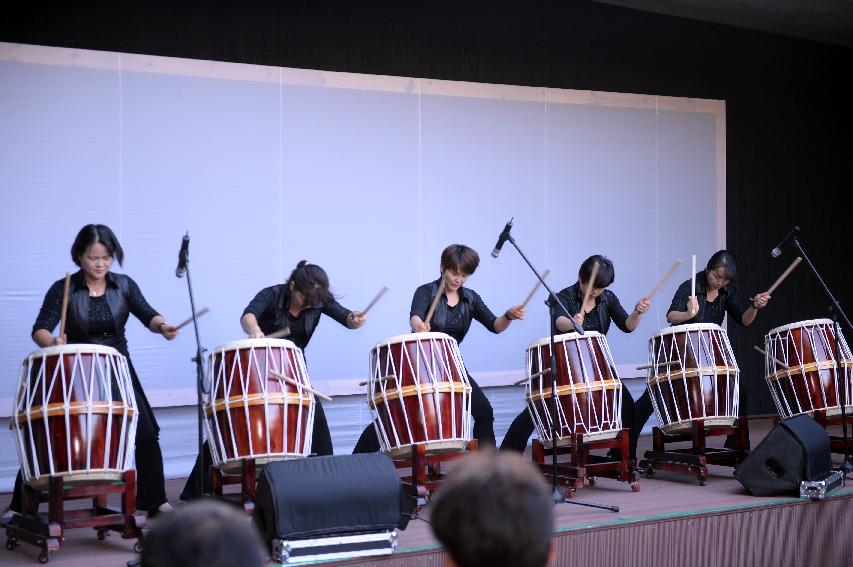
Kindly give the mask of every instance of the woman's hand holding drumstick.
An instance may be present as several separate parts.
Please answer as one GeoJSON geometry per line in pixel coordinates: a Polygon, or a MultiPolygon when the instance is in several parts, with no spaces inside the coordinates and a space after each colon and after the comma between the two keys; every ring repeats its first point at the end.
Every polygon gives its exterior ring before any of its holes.
{"type": "Polygon", "coordinates": [[[444,277],[442,276],[438,290],[431,303],[426,315],[426,319],[422,320],[416,315],[411,318],[410,322],[413,332],[430,332],[430,322],[438,303],[445,291],[445,284],[444,277]]]}
{"type": "Polygon", "coordinates": [[[766,292],[760,293],[753,298],[751,307],[755,309],[761,309],[765,307],[771,298],[771,295],[779,286],[793,271],[799,265],[802,260],[802,257],[797,257],[769,288],[766,292]]]}
{"type": "Polygon", "coordinates": [[[362,326],[366,322],[367,314],[370,310],[388,290],[388,286],[384,286],[382,288],[363,311],[357,312],[351,312],[347,317],[346,326],[351,329],[356,329],[362,326]]]}

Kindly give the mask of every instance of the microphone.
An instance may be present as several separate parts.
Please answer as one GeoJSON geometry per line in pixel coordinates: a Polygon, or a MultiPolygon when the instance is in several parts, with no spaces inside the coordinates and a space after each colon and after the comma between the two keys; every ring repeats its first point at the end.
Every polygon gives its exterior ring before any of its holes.
{"type": "Polygon", "coordinates": [[[796,225],[789,232],[785,237],[776,247],[772,249],[771,254],[771,258],[778,258],[781,254],[781,250],[791,239],[796,237],[800,230],[800,226],[796,225]]]}
{"type": "Polygon", "coordinates": [[[505,242],[509,239],[512,226],[513,217],[511,218],[505,226],[503,230],[500,234],[495,247],[491,253],[492,258],[498,258],[498,257],[505,242]]]}
{"type": "Polygon", "coordinates": [[[187,230],[187,233],[183,236],[181,246],[178,257],[178,264],[175,273],[176,277],[181,278],[187,273],[188,253],[188,248],[190,239],[187,230]]]}

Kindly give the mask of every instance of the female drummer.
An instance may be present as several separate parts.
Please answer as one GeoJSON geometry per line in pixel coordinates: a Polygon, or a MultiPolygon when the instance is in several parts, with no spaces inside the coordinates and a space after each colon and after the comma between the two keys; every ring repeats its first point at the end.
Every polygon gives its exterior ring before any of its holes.
{"type": "MultiPolygon", "coordinates": [[[[299,262],[285,283],[271,286],[260,290],[245,309],[240,321],[242,328],[250,338],[261,338],[274,333],[288,331],[286,337],[302,350],[306,348],[324,314],[350,329],[357,329],[365,323],[366,315],[360,312],[353,312],[340,305],[330,291],[329,277],[323,268],[304,260],[299,262]]],[[[320,401],[316,399],[312,440],[312,453],[319,455],[333,455],[332,440],[324,411],[320,401]]],[[[197,491],[200,468],[198,460],[181,494],[181,500],[190,500],[198,497],[197,491]]],[[[206,443],[204,449],[205,470],[211,461],[206,443]]],[[[205,478],[205,492],[209,489],[205,478]]]]}
{"type": "MultiPolygon", "coordinates": [[[[759,310],[765,308],[771,298],[769,293],[760,293],[749,299],[746,305],[737,295],[736,283],[737,271],[735,255],[726,250],[720,250],[711,256],[704,270],[695,275],[695,295],[691,295],[691,278],[682,283],[676,291],[667,315],[667,321],[673,325],[700,323],[711,323],[722,325],[726,313],[741,326],[748,326],[753,323],[759,310]]],[[[636,428],[641,431],[653,410],[648,388],[636,403],[636,428]]]]}
{"type": "MultiPolygon", "coordinates": [[[[56,337],[51,333],[60,320],[64,293],[64,279],[56,281],[47,292],[32,331],[32,338],[39,347],[79,343],[95,344],[113,347],[127,358],[139,415],[136,432],[135,459],[137,474],[137,509],[146,510],[151,515],[172,509],[166,499],[162,455],[158,439],[159,427],[129,356],[125,327],[131,313],[152,332],[172,341],[180,332],[147,303],[135,281],[128,276],[110,272],[114,260],[122,265],[124,253],[117,238],[109,227],[99,224],[89,224],[82,228],[76,237],[71,249],[71,257],[80,270],[71,276],[65,334],[56,337]]],[[[20,512],[20,490],[21,476],[19,472],[10,510],[20,512]]]]}
{"type": "MultiPolygon", "coordinates": [[[[501,333],[509,327],[511,321],[524,318],[525,308],[520,305],[510,307],[501,317],[496,317],[474,290],[463,286],[479,266],[479,254],[466,245],[452,244],[443,251],[439,265],[440,278],[417,288],[414,294],[410,311],[410,326],[414,332],[441,332],[450,335],[460,344],[469,330],[473,318],[494,334],[501,333]],[[444,291],[437,304],[431,322],[425,322],[427,313],[441,285],[444,291]]],[[[469,373],[468,378],[472,388],[471,409],[473,420],[473,437],[478,440],[479,448],[495,446],[493,408],[484,393],[469,373]]],[[[370,424],[365,428],[354,449],[354,453],[374,452],[381,450],[374,424],[370,424]]]]}
{"type": "MultiPolygon", "coordinates": [[[[650,302],[646,297],[638,300],[631,314],[626,313],[617,296],[608,289],[615,279],[615,273],[612,261],[602,255],[593,255],[586,259],[580,267],[577,282],[559,292],[557,296],[570,313],[574,313],[573,319],[586,331],[596,331],[606,335],[612,322],[624,332],[630,333],[637,327],[643,314],[648,310],[650,302]],[[595,281],[590,283],[595,262],[599,265],[595,281]],[[587,289],[592,284],[588,300],[582,305],[587,289]]],[[[523,452],[534,429],[534,423],[529,411],[525,409],[513,420],[501,445],[501,450],[511,450],[523,452]]],[[[632,424],[634,420],[634,399],[623,382],[622,389],[622,424],[632,424]]],[[[557,313],[554,323],[558,331],[564,333],[574,331],[574,323],[564,314],[557,313]]],[[[635,460],[637,433],[630,430],[630,458],[635,460]]]]}

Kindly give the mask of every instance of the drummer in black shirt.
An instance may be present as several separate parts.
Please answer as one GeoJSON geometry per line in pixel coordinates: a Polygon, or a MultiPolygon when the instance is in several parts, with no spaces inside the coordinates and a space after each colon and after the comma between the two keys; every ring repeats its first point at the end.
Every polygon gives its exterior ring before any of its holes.
{"type": "MultiPolygon", "coordinates": [[[[474,318],[488,330],[497,334],[507,329],[513,320],[524,318],[525,308],[520,305],[510,307],[500,318],[494,315],[475,291],[463,286],[479,266],[479,254],[468,246],[452,244],[443,251],[439,268],[442,276],[435,281],[421,285],[415,291],[410,311],[410,326],[414,332],[441,332],[450,335],[460,344],[469,330],[474,318]],[[437,304],[430,323],[425,322],[428,310],[441,285],[445,289],[437,304]]],[[[468,378],[472,388],[471,409],[473,420],[473,437],[478,440],[479,448],[495,446],[493,409],[485,394],[469,373],[468,378]]],[[[354,449],[354,453],[375,452],[381,450],[374,424],[370,424],[365,428],[354,449]]]]}
{"type": "MultiPolygon", "coordinates": [[[[135,441],[135,465],[137,473],[136,507],[152,516],[172,509],[166,498],[162,454],[159,442],[159,426],[130,357],[125,331],[129,315],[133,315],[153,333],[161,335],[167,340],[173,340],[180,331],[149,305],[135,281],[128,275],[110,271],[115,260],[122,266],[124,252],[115,234],[108,226],[100,224],[88,224],[79,231],[71,248],[71,259],[81,269],[70,276],[66,332],[55,337],[52,330],[60,323],[64,294],[64,280],[57,280],[47,292],[32,331],[32,338],[41,348],[69,344],[97,344],[114,348],[126,358],[132,383],[138,416],[135,441]]],[[[19,472],[9,510],[15,514],[21,510],[21,476],[19,472]]],[[[8,513],[0,521],[0,525],[9,517],[8,513]]]]}
{"type": "MultiPolygon", "coordinates": [[[[648,309],[650,302],[646,297],[638,300],[631,314],[626,313],[617,296],[607,288],[615,279],[615,273],[612,261],[601,255],[592,255],[583,262],[578,273],[578,282],[562,290],[556,295],[570,313],[574,313],[573,319],[586,331],[594,331],[606,335],[612,322],[625,333],[631,333],[638,325],[641,317],[648,309]],[[588,301],[581,307],[596,261],[599,267],[588,301]]],[[[534,429],[534,423],[529,411],[525,408],[513,421],[508,430],[501,445],[501,450],[511,450],[523,452],[534,429]]],[[[634,422],[634,399],[623,382],[622,389],[622,421],[624,426],[630,427],[634,422]]],[[[563,314],[558,313],[555,320],[556,329],[561,333],[574,332],[574,324],[563,314]]],[[[635,459],[637,434],[632,430],[630,434],[629,458],[635,459]]]]}
{"type": "MultiPolygon", "coordinates": [[[[719,250],[710,258],[705,269],[695,275],[695,296],[690,295],[692,283],[690,279],[682,283],[676,291],[667,314],[667,321],[673,325],[704,323],[722,324],[727,313],[734,321],[743,326],[750,326],[754,321],[758,311],[766,306],[771,298],[769,293],[760,293],[749,299],[748,303],[744,303],[737,295],[736,280],[737,271],[735,255],[726,250],[719,250]]],[[[641,431],[653,411],[649,393],[647,389],[636,403],[636,429],[641,431]]],[[[727,445],[732,442],[727,439],[727,445]]]]}
{"type": "MultiPolygon", "coordinates": [[[[303,260],[299,262],[286,282],[265,288],[258,292],[245,309],[240,321],[243,329],[250,338],[261,338],[274,333],[282,333],[299,348],[305,350],[321,319],[321,315],[325,314],[349,329],[356,329],[362,326],[366,320],[366,314],[349,310],[340,305],[330,291],[328,275],[323,268],[303,260]]],[[[314,427],[312,437],[312,453],[319,455],[333,455],[332,440],[324,411],[319,399],[315,399],[314,427]]],[[[198,497],[197,490],[200,465],[198,459],[181,495],[181,500],[190,500],[198,497]]],[[[202,454],[205,468],[211,463],[206,443],[202,454]]],[[[208,480],[205,475],[205,492],[209,491],[208,480]]]]}

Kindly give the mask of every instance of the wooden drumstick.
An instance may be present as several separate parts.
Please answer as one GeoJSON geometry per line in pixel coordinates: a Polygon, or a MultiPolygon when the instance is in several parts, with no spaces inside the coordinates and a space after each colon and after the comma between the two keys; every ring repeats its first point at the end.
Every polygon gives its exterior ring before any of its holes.
{"type": "Polygon", "coordinates": [[[589,298],[593,289],[599,269],[599,264],[596,260],[593,265],[592,272],[590,277],[587,283],[587,287],[584,296],[583,301],[580,306],[580,312],[582,313],[585,305],[589,298]]]}
{"type": "Polygon", "coordinates": [[[647,364],[636,367],[637,370],[645,370],[657,367],[658,366],[667,367],[681,364],[681,361],[667,361],[669,362],[664,362],[652,364],[647,364]]]}
{"type": "Polygon", "coordinates": [[[269,373],[274,376],[292,385],[311,393],[320,398],[327,401],[332,401],[333,398],[314,389],[301,383],[278,372],[270,370],[269,373]]]}
{"type": "Polygon", "coordinates": [[[696,297],[696,256],[694,253],[692,256],[691,280],[691,297],[696,297]]]}
{"type": "Polygon", "coordinates": [[[432,317],[437,306],[438,302],[445,291],[445,283],[442,275],[441,284],[430,306],[425,319],[424,322],[428,325],[432,317]]]}
{"type": "Polygon", "coordinates": [[[373,299],[361,313],[362,315],[366,315],[369,311],[381,298],[390,288],[386,285],[382,287],[382,288],[373,299]]]}
{"type": "Polygon", "coordinates": [[[61,313],[60,328],[59,337],[63,336],[65,332],[67,313],[68,299],[70,287],[70,279],[71,275],[70,273],[66,273],[64,284],[63,303],[62,301],[61,313]]]}
{"type": "MultiPolygon", "coordinates": [[[[789,368],[787,364],[784,363],[778,359],[774,357],[769,357],[773,360],[774,360],[777,365],[785,369],[789,368]]],[[[754,349],[761,354],[766,357],[768,357],[767,353],[764,350],[757,346],[754,346],[754,349]]]]}
{"type": "MultiPolygon", "coordinates": [[[[537,281],[535,285],[529,294],[521,305],[521,307],[526,307],[526,306],[532,298],[536,292],[542,284],[542,281],[537,281]]],[[[550,269],[546,269],[542,275],[542,280],[546,279],[550,273],[550,269]]]]}
{"type": "Polygon", "coordinates": [[[675,271],[682,263],[681,259],[676,260],[669,270],[658,283],[649,294],[647,294],[645,298],[651,301],[651,300],[661,288],[664,284],[675,271]]]}
{"type": "Polygon", "coordinates": [[[284,327],[266,336],[266,338],[284,338],[290,335],[291,331],[289,327],[284,327]]]}
{"type": "Polygon", "coordinates": [[[771,286],[766,293],[771,294],[788,276],[802,261],[802,257],[797,257],[783,273],[779,277],[771,286]]]}
{"type": "MultiPolygon", "coordinates": [[[[188,325],[193,321],[193,317],[189,317],[176,326],[178,330],[188,325]]],[[[199,318],[208,313],[211,310],[207,307],[204,307],[196,313],[196,318],[199,318]]]]}

